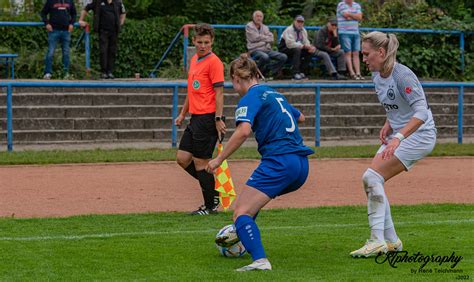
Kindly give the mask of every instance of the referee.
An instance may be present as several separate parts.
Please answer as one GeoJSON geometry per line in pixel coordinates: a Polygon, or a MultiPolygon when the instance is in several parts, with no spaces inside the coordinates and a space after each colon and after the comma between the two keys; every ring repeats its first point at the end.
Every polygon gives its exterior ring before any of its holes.
{"type": "Polygon", "coordinates": [[[224,69],[223,62],[211,51],[214,38],[214,30],[209,24],[197,24],[194,28],[194,35],[192,41],[196,48],[196,54],[192,57],[188,75],[188,92],[180,114],[174,121],[180,127],[188,112],[192,115],[190,121],[182,136],[177,154],[177,163],[199,182],[205,203],[190,215],[205,215],[217,213],[219,202],[219,195],[215,189],[215,180],[213,174],[206,172],[206,167],[212,156],[219,135],[225,133],[226,127],[223,118],[223,101],[224,69]]]}

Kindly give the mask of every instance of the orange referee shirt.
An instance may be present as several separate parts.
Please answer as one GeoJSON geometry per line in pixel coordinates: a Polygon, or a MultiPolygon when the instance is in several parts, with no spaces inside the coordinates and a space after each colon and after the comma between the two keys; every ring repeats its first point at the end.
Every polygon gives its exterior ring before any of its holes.
{"type": "Polygon", "coordinates": [[[203,114],[214,113],[216,110],[215,92],[214,87],[224,86],[224,67],[222,61],[212,52],[200,58],[196,55],[192,57],[188,75],[188,86],[189,112],[192,114],[203,114]]]}

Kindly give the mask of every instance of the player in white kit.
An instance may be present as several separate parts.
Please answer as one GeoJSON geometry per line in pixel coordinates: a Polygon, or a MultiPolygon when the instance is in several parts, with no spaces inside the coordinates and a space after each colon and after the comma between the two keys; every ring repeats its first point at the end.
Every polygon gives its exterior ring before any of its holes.
{"type": "Polygon", "coordinates": [[[433,150],[436,140],[436,130],[432,114],[421,85],[417,77],[408,67],[396,62],[396,55],[399,44],[395,35],[378,32],[372,32],[363,36],[362,43],[363,60],[371,72],[377,96],[380,102],[385,109],[387,118],[379,134],[382,144],[362,178],[365,191],[368,198],[368,219],[371,232],[370,238],[363,247],[350,253],[354,257],[367,257],[390,251],[402,251],[402,243],[396,233],[392,219],[388,200],[384,190],[384,182],[404,171],[408,171],[416,162],[426,156],[433,150]]]}

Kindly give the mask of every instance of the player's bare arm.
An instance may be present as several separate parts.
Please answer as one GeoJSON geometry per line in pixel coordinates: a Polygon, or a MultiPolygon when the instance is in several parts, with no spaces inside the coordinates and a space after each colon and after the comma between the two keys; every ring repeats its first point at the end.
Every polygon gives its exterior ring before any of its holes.
{"type": "Polygon", "coordinates": [[[399,131],[400,135],[401,133],[402,139],[398,138],[397,136],[390,141],[387,146],[382,153],[382,158],[386,160],[390,159],[393,155],[396,149],[400,144],[404,138],[406,138],[418,129],[424,122],[416,117],[412,117],[405,127],[404,127],[399,131]]]}
{"type": "MultiPolygon", "coordinates": [[[[223,92],[224,88],[222,87],[216,87],[214,89],[216,93],[215,97],[216,101],[216,111],[215,115],[222,118],[223,112],[224,96],[223,92]]],[[[216,128],[219,134],[224,134],[226,133],[226,129],[225,122],[221,120],[217,121],[216,122],[216,128]]]]}
{"type": "Polygon", "coordinates": [[[305,121],[305,117],[303,113],[300,112],[300,116],[298,118],[297,123],[299,124],[304,122],[305,121]]]}
{"type": "Polygon", "coordinates": [[[379,138],[382,144],[387,144],[387,136],[389,136],[393,131],[393,130],[388,120],[386,120],[384,125],[380,131],[379,136],[379,138]]]}
{"type": "Polygon", "coordinates": [[[211,172],[218,168],[222,162],[235,152],[245,141],[251,134],[252,132],[251,124],[247,122],[240,122],[235,131],[227,143],[223,151],[214,159],[209,162],[206,168],[206,171],[211,172]]]}
{"type": "Polygon", "coordinates": [[[182,122],[185,118],[187,113],[188,113],[189,107],[189,103],[188,96],[186,96],[185,101],[183,105],[183,107],[180,113],[176,119],[175,120],[175,125],[177,126],[181,126],[182,122]]]}

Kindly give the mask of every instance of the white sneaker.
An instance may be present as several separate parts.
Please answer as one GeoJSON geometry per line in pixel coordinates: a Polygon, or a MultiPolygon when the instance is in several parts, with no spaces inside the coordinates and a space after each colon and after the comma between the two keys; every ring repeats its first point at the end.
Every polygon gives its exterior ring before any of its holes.
{"type": "Polygon", "coordinates": [[[390,252],[396,252],[401,251],[403,250],[403,246],[402,241],[398,238],[396,242],[392,243],[393,242],[386,241],[389,253],[390,252]]]}
{"type": "Polygon", "coordinates": [[[43,79],[49,80],[49,78],[50,80],[52,75],[50,73],[46,73],[43,77],[43,79]]]}
{"type": "Polygon", "coordinates": [[[369,239],[363,247],[350,253],[351,257],[369,257],[378,255],[380,253],[387,253],[388,249],[387,243],[384,241],[373,239],[369,239]]]}
{"type": "Polygon", "coordinates": [[[248,265],[240,268],[236,269],[236,271],[240,272],[258,270],[272,270],[272,267],[268,259],[259,259],[248,265]]]}

